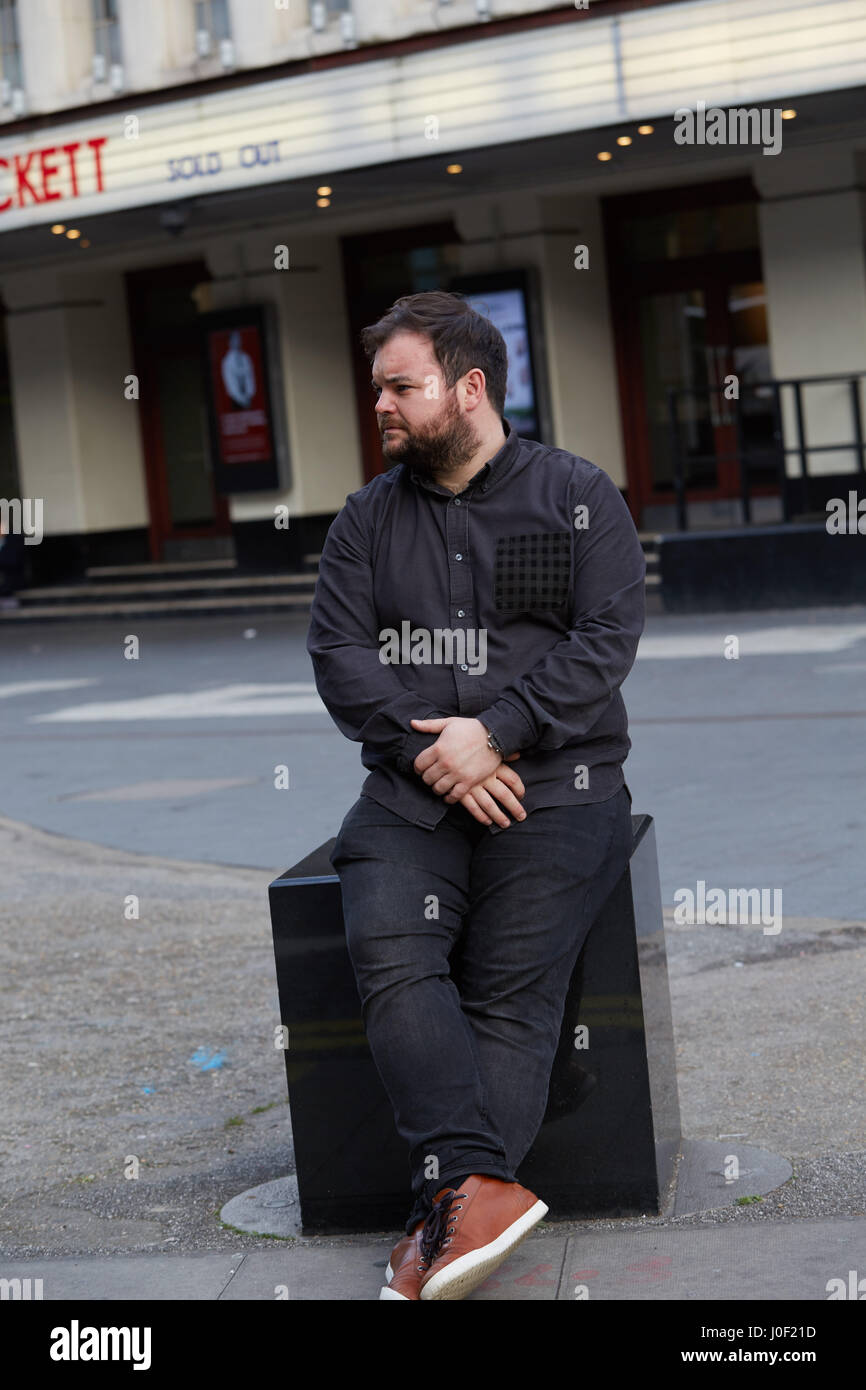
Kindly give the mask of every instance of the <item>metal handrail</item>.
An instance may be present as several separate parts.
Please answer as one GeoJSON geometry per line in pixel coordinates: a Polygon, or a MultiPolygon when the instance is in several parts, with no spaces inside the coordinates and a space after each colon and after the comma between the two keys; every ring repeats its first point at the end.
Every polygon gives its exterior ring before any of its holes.
{"type": "MultiPolygon", "coordinates": [[[[791,521],[786,459],[791,454],[799,454],[800,474],[807,489],[808,471],[808,454],[855,449],[857,459],[857,475],[866,474],[863,425],[858,382],[866,378],[866,371],[784,379],[778,378],[741,384],[739,395],[733,399],[737,448],[735,452],[689,455],[692,463],[734,461],[739,463],[740,489],[744,523],[751,522],[750,466],[760,457],[769,455],[777,462],[784,521],[791,521]],[[851,394],[854,437],[851,441],[835,444],[806,444],[802,392],[803,386],[819,384],[848,384],[851,394]],[[745,393],[768,389],[773,392],[774,442],[771,446],[745,446],[744,441],[742,404],[745,393]],[[780,391],[785,387],[793,387],[797,438],[797,445],[784,447],[780,391]]],[[[678,407],[679,399],[690,396],[711,398],[724,395],[724,386],[668,388],[667,394],[678,530],[687,531],[686,493],[678,407]]],[[[725,405],[731,405],[731,399],[723,397],[725,405]]]]}

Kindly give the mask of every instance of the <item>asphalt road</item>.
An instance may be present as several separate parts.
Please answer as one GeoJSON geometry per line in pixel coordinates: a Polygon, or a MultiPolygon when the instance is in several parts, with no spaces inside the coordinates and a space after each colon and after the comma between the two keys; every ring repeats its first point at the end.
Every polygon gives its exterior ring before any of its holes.
{"type": "MultiPolygon", "coordinates": [[[[265,615],[259,617],[8,627],[3,630],[0,670],[0,737],[4,752],[0,812],[29,824],[110,847],[185,859],[259,868],[274,876],[334,834],[364,779],[359,747],[339,734],[316,696],[305,646],[306,617],[265,615]],[[138,660],[125,659],[125,639],[132,632],[140,639],[138,660]],[[279,767],[287,768],[288,788],[275,786],[279,767]]],[[[864,776],[866,761],[866,609],[859,607],[731,616],[650,617],[634,669],[624,687],[633,747],[625,768],[636,810],[655,817],[664,903],[671,907],[678,889],[742,887],[781,891],[784,915],[846,919],[866,916],[864,776]],[[739,658],[725,657],[732,636],[739,638],[739,658]]]]}

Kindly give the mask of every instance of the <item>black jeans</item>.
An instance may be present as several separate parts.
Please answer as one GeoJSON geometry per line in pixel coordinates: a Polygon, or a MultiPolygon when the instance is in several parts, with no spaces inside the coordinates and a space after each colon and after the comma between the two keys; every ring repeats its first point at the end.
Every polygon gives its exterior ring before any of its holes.
{"type": "Polygon", "coordinates": [[[454,1179],[477,1172],[512,1182],[542,1123],[571,973],[590,926],[628,861],[632,845],[630,796],[625,786],[605,802],[537,809],[494,836],[457,803],[433,830],[414,825],[362,795],[344,818],[331,860],[340,878],[346,934],[372,1055],[394,1110],[397,1130],[408,1144],[414,1205],[406,1224],[407,1234],[430,1209],[434,1194],[454,1179]]]}

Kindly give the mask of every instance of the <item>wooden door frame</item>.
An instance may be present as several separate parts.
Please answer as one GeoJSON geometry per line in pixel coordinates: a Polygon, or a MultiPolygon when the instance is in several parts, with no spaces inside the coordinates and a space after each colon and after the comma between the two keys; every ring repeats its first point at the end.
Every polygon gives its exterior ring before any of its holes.
{"type": "Polygon", "coordinates": [[[125,279],[133,365],[139,384],[138,414],[144,458],[149,514],[149,542],[151,559],[157,563],[162,558],[164,542],[168,540],[231,535],[231,522],[227,499],[214,491],[214,522],[206,527],[175,526],[172,521],[162,428],[158,400],[155,347],[143,332],[140,308],[149,288],[155,285],[183,287],[210,280],[212,276],[203,258],[126,272],[125,279]]]}
{"type": "MultiPolygon", "coordinates": [[[[653,483],[649,441],[648,409],[643,371],[639,323],[640,296],[689,288],[713,287],[723,283],[764,281],[760,247],[738,251],[713,253],[667,261],[627,262],[622,251],[621,234],[623,222],[643,213],[760,201],[750,177],[720,182],[646,191],[607,198],[601,201],[612,325],[626,466],[628,504],[635,523],[639,525],[644,507],[673,502],[674,489],[659,489],[653,483]]],[[[736,490],[689,488],[688,499],[699,501],[739,495],[736,490]]],[[[752,491],[772,494],[774,489],[765,487],[752,491]]]]}

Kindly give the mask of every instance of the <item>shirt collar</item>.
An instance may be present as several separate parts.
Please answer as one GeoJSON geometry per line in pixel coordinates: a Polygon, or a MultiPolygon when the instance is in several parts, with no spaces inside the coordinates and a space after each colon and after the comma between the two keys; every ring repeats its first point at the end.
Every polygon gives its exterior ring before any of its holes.
{"type": "MultiPolygon", "coordinates": [[[[476,472],[467,484],[464,491],[479,489],[486,492],[503,480],[512,467],[517,456],[520,437],[504,415],[501,422],[507,439],[495,455],[476,472]]],[[[414,482],[434,491],[450,495],[449,490],[417,475],[412,468],[409,475],[414,482]]]]}

